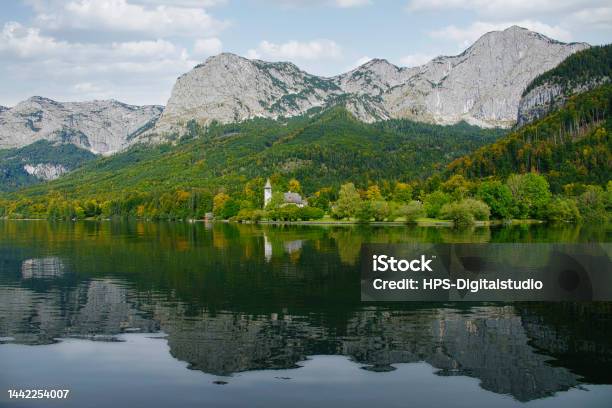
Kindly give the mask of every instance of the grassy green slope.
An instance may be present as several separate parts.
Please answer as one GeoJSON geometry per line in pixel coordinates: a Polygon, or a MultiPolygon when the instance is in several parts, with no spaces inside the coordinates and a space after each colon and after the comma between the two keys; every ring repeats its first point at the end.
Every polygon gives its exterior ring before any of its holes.
{"type": "Polygon", "coordinates": [[[464,124],[445,126],[421,124],[400,120],[367,125],[355,119],[345,109],[335,108],[310,118],[303,117],[280,121],[258,119],[231,125],[214,125],[205,130],[192,125],[189,133],[174,144],[165,144],[154,146],[138,145],[123,153],[91,162],[80,169],[55,181],[20,191],[19,195],[34,196],[56,191],[73,198],[110,198],[123,192],[135,191],[148,192],[202,187],[213,190],[222,186],[230,191],[242,189],[245,180],[279,174],[287,178],[297,177],[307,193],[324,186],[337,185],[348,180],[363,184],[370,180],[408,180],[426,176],[453,160],[499,138],[504,132],[500,130],[482,129],[464,124]]]}

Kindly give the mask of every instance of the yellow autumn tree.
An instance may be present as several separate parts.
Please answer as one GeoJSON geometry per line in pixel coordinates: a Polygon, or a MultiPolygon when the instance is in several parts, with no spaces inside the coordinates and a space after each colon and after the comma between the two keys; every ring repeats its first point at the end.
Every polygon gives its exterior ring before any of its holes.
{"type": "Polygon", "coordinates": [[[299,181],[294,178],[289,181],[288,188],[290,192],[300,193],[301,191],[301,186],[299,181]]]}
{"type": "Polygon", "coordinates": [[[372,185],[370,186],[369,186],[366,192],[366,198],[371,201],[374,200],[380,200],[382,199],[382,195],[380,189],[377,185],[372,185]]]}
{"type": "Polygon", "coordinates": [[[223,192],[219,192],[213,199],[213,212],[216,216],[220,214],[220,213],[223,209],[226,203],[226,202],[230,200],[230,196],[223,192]]]}

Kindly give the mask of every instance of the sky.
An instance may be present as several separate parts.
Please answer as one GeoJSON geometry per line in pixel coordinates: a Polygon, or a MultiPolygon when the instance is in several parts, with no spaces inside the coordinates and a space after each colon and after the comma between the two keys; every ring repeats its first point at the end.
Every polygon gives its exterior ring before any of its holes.
{"type": "Polygon", "coordinates": [[[582,41],[594,44],[612,43],[612,2],[597,0],[270,0],[23,0],[1,2],[0,26],[0,105],[11,106],[34,95],[44,96],[61,101],[77,101],[112,98],[130,104],[166,104],[176,78],[210,56],[223,52],[271,61],[290,61],[311,74],[331,76],[350,70],[372,58],[384,58],[399,66],[414,66],[422,64],[437,56],[458,54],[487,32],[518,25],[566,42],[582,41]]]}

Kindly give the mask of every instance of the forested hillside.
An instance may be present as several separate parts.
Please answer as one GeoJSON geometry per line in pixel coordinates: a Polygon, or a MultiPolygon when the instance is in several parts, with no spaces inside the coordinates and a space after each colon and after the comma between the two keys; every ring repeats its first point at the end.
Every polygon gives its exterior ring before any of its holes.
{"type": "Polygon", "coordinates": [[[543,175],[547,178],[553,192],[559,192],[565,184],[577,183],[605,185],[611,179],[612,165],[612,142],[611,138],[612,122],[611,108],[612,102],[612,85],[607,84],[597,88],[589,92],[572,97],[564,107],[541,120],[526,126],[475,152],[452,162],[448,167],[446,172],[447,176],[457,174],[472,179],[494,176],[503,179],[514,173],[523,173],[533,171],[543,175]]]}
{"type": "Polygon", "coordinates": [[[437,169],[441,169],[454,158],[461,156],[497,139],[504,131],[483,129],[465,124],[450,126],[429,125],[400,120],[374,124],[366,124],[355,119],[345,109],[335,108],[310,118],[304,117],[282,121],[259,119],[228,125],[213,125],[205,129],[192,124],[187,134],[172,144],[165,144],[157,146],[139,145],[123,153],[94,161],[81,169],[58,180],[24,190],[18,194],[28,196],[44,194],[54,191],[71,198],[92,197],[115,197],[126,192],[147,192],[197,188],[214,190],[221,188],[231,192],[242,189],[244,183],[251,179],[273,176],[280,180],[299,179],[305,191],[309,192],[325,186],[338,186],[347,179],[363,185],[372,180],[382,181],[409,180],[428,176],[437,169]]]}

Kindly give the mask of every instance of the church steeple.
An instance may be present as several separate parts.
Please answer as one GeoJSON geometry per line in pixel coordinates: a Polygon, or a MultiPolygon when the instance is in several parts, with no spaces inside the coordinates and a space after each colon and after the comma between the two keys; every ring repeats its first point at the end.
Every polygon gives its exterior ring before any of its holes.
{"type": "Polygon", "coordinates": [[[272,188],[271,183],[269,178],[268,178],[264,187],[264,207],[266,207],[270,201],[272,197],[272,188]]]}

